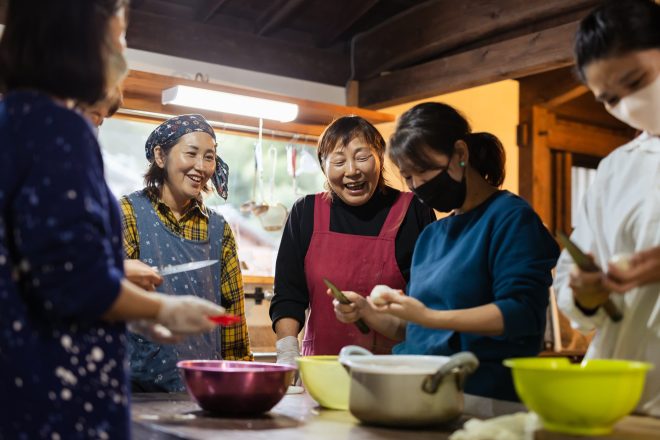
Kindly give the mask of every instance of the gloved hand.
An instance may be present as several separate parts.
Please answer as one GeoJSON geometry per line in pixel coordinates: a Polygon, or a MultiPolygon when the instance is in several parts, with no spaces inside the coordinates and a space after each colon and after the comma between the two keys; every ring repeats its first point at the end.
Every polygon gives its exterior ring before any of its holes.
{"type": "Polygon", "coordinates": [[[168,343],[172,344],[180,342],[184,339],[182,335],[175,335],[166,327],[160,324],[150,320],[138,320],[136,321],[132,321],[127,324],[128,330],[132,332],[140,335],[154,342],[163,344],[168,343]]]}
{"type": "Polygon", "coordinates": [[[295,359],[300,356],[298,341],[296,337],[292,336],[288,336],[283,338],[276,341],[276,345],[277,359],[276,363],[294,366],[297,366],[295,359]]]}
{"type": "Polygon", "coordinates": [[[219,305],[192,295],[178,296],[158,294],[162,304],[155,321],[163,325],[173,333],[177,335],[191,335],[212,331],[217,325],[207,318],[207,317],[225,314],[225,309],[219,305]]]}
{"type": "MultiPolygon", "coordinates": [[[[276,341],[276,346],[277,358],[276,363],[280,364],[293,366],[297,368],[297,365],[295,359],[300,356],[299,346],[297,337],[292,336],[288,336],[276,341]]],[[[290,390],[296,387],[300,387],[302,385],[298,370],[296,372],[291,383],[294,387],[289,387],[290,390]]]]}

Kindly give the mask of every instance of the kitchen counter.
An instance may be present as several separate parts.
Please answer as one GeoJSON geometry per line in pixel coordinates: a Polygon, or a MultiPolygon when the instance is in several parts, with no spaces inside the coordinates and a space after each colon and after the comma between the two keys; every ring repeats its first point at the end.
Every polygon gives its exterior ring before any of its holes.
{"type": "MultiPolygon", "coordinates": [[[[485,418],[525,410],[522,405],[471,396],[466,396],[466,414],[456,421],[445,426],[415,430],[385,428],[363,425],[348,412],[322,409],[306,394],[287,395],[266,415],[248,418],[224,418],[205,413],[184,393],[176,394],[133,394],[132,401],[133,437],[137,440],[147,439],[152,440],[189,439],[261,440],[356,439],[363,440],[384,439],[445,440],[454,431],[460,428],[465,421],[472,417],[485,418]]],[[[641,440],[660,439],[660,420],[651,418],[630,416],[622,420],[611,435],[598,438],[626,440],[630,439],[641,440]]],[[[537,440],[556,440],[582,439],[586,437],[575,437],[539,431],[535,434],[537,440]]]]}

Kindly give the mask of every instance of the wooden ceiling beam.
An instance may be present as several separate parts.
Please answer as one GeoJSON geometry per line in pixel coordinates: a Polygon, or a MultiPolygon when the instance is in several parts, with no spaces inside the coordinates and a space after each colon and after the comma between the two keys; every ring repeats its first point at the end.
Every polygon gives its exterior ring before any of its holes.
{"type": "Polygon", "coordinates": [[[317,46],[323,48],[328,47],[335,43],[338,39],[343,34],[381,0],[364,0],[362,1],[349,1],[345,9],[340,10],[331,26],[328,26],[327,30],[317,39],[317,46]]]}
{"type": "Polygon", "coordinates": [[[272,3],[272,5],[263,12],[258,18],[256,22],[256,34],[259,36],[264,36],[276,29],[280,25],[290,18],[297,9],[305,3],[305,0],[280,0],[272,3]]]}
{"type": "Polygon", "coordinates": [[[505,0],[491,1],[469,0],[458,2],[454,0],[438,0],[423,3],[400,14],[356,38],[353,56],[355,67],[355,79],[362,80],[396,68],[403,67],[434,58],[448,51],[465,46],[476,41],[540,21],[597,5],[599,0],[505,0]]]}
{"type": "Polygon", "coordinates": [[[564,68],[525,77],[519,79],[520,89],[520,109],[528,109],[535,105],[547,106],[546,104],[556,98],[564,96],[580,85],[580,83],[573,71],[573,66],[564,68]]]}
{"type": "Polygon", "coordinates": [[[6,16],[8,4],[8,0],[0,0],[0,24],[5,24],[6,22],[6,16]]]}
{"type": "Polygon", "coordinates": [[[579,84],[569,90],[555,96],[541,104],[545,107],[551,110],[555,109],[589,92],[589,88],[582,84],[579,84]]]}
{"type": "Polygon", "coordinates": [[[559,118],[618,130],[625,129],[625,125],[607,113],[602,104],[598,103],[585,86],[581,84],[574,72],[574,65],[565,68],[548,71],[518,79],[519,89],[520,112],[522,116],[534,106],[543,108],[551,111],[559,118]]]}
{"type": "Polygon", "coordinates": [[[203,22],[207,22],[228,0],[199,0],[199,5],[195,12],[195,18],[199,21],[203,22]]]}
{"type": "Polygon", "coordinates": [[[564,121],[557,119],[548,129],[547,140],[549,148],[559,149],[599,157],[604,157],[620,146],[630,142],[631,138],[626,131],[611,130],[589,124],[584,124],[571,121],[564,121]]]}
{"type": "Polygon", "coordinates": [[[131,13],[127,38],[129,47],[222,65],[323,83],[344,86],[349,74],[348,56],[338,52],[291,44],[280,40],[260,38],[250,33],[240,33],[209,24],[196,22],[179,20],[175,17],[161,17],[134,9],[131,13]]]}
{"type": "Polygon", "coordinates": [[[522,77],[549,70],[567,66],[573,63],[572,44],[578,21],[569,23],[519,37],[442,58],[375,78],[361,81],[359,85],[359,107],[379,108],[425,98],[501,80],[522,77]]]}

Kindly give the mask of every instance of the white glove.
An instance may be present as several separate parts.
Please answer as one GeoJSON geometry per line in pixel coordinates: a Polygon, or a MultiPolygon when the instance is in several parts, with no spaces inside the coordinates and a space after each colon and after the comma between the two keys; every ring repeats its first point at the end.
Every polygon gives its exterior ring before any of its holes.
{"type": "Polygon", "coordinates": [[[135,321],[132,321],[127,324],[128,330],[132,332],[140,335],[154,342],[162,344],[169,343],[177,343],[184,339],[182,336],[173,334],[168,328],[160,324],[150,320],[139,320],[135,321]]]}
{"type": "Polygon", "coordinates": [[[225,309],[219,305],[192,295],[178,296],[159,294],[162,304],[155,321],[166,327],[173,333],[179,335],[189,335],[202,333],[211,331],[217,326],[207,317],[225,314],[225,309]]]}
{"type": "Polygon", "coordinates": [[[279,364],[290,365],[296,367],[296,363],[295,359],[300,356],[298,341],[296,337],[292,336],[288,336],[283,338],[276,341],[276,345],[277,359],[276,363],[279,364]]]}

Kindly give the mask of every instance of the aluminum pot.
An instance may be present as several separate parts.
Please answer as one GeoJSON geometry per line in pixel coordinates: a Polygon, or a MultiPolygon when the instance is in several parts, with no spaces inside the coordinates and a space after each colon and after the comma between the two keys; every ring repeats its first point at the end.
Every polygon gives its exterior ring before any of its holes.
{"type": "Polygon", "coordinates": [[[475,355],[469,352],[461,352],[450,357],[442,356],[402,355],[374,355],[366,349],[356,346],[347,346],[341,350],[339,360],[349,372],[351,378],[349,404],[349,411],[362,422],[386,426],[411,427],[427,426],[445,423],[458,417],[463,412],[463,385],[466,377],[477,369],[479,364],[475,355]]]}
{"type": "Polygon", "coordinates": [[[178,362],[177,366],[180,370],[191,398],[197,402],[201,408],[210,412],[226,415],[254,415],[268,411],[282,399],[293,379],[296,370],[293,366],[254,362],[211,360],[190,360],[178,362]]]}

